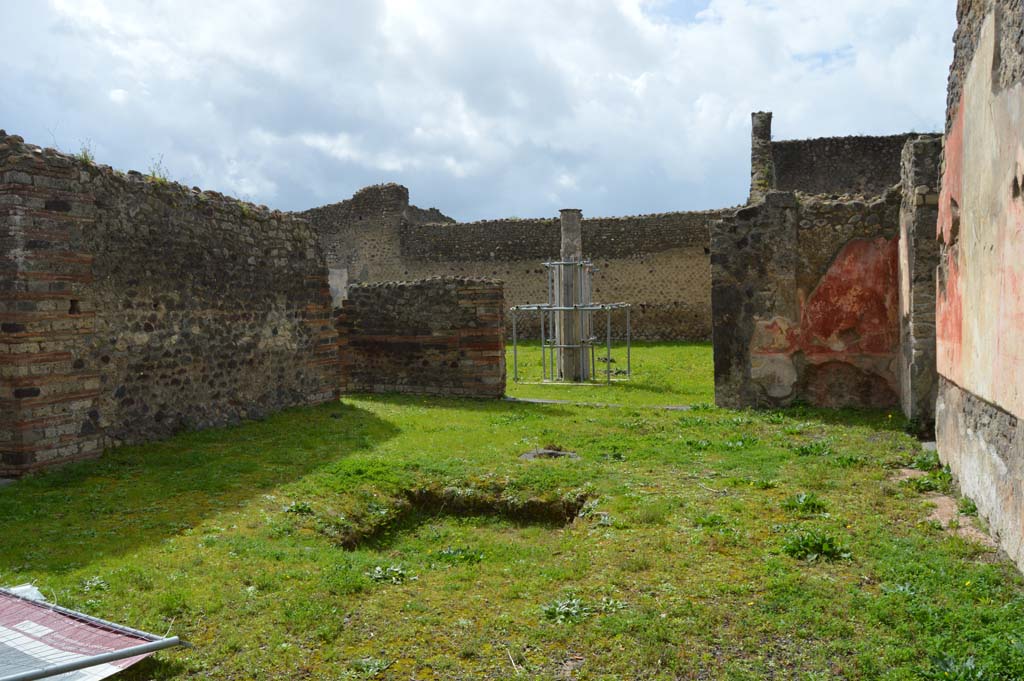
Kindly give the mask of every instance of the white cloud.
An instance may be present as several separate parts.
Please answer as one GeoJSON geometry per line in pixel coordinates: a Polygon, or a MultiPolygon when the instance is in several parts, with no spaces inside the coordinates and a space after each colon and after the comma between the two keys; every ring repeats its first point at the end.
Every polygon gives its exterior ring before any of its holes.
{"type": "Polygon", "coordinates": [[[773,109],[777,138],[940,129],[956,0],[622,0],[549,0],[527,4],[519,0],[395,0],[342,3],[229,0],[211,4],[123,0],[55,0],[48,5],[24,0],[6,6],[0,32],[6,95],[0,99],[0,125],[33,141],[75,149],[81,139],[91,139],[99,161],[143,169],[160,154],[172,176],[283,208],[302,208],[343,199],[365,184],[394,180],[408,185],[414,201],[466,219],[504,215],[554,215],[564,201],[594,216],[736,204],[746,196],[750,110],[773,109]]]}

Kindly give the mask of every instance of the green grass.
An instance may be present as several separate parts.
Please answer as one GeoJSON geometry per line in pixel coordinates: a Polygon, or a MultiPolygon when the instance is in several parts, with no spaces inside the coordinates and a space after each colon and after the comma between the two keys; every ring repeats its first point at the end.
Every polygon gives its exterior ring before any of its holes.
{"type": "MultiPolygon", "coordinates": [[[[794,410],[755,413],[705,407],[681,413],[633,406],[617,409],[391,396],[358,396],[315,408],[297,409],[235,428],[185,434],[164,442],[113,450],[97,461],[76,464],[0,489],[0,585],[32,581],[58,603],[160,633],[170,630],[195,643],[195,649],[164,652],[121,675],[126,679],[342,679],[555,678],[572,666],[576,678],[881,679],[962,678],[1008,679],[1024,677],[1024,582],[1010,563],[927,522],[928,499],[914,488],[888,480],[892,466],[912,463],[920,445],[903,432],[903,419],[885,412],[794,410]],[[580,459],[519,460],[520,453],[551,444],[578,452],[580,459]],[[802,457],[801,447],[817,441],[829,446],[802,457]],[[571,506],[579,515],[567,523],[558,513],[571,506]]],[[[668,403],[686,403],[698,380],[691,374],[675,393],[669,380],[676,355],[710,378],[710,351],[692,346],[659,345],[638,350],[637,361],[667,368],[648,393],[637,387],[588,388],[622,404],[639,395],[668,403]]]]}
{"type": "MultiPolygon", "coordinates": [[[[519,398],[550,399],[597,403],[613,403],[634,406],[710,404],[714,402],[714,382],[710,362],[711,348],[709,343],[637,343],[632,346],[631,361],[632,378],[627,381],[621,376],[615,376],[611,386],[603,380],[605,364],[598,361],[598,374],[593,382],[586,384],[541,384],[543,378],[540,345],[535,341],[521,342],[518,350],[519,382],[514,381],[511,347],[508,353],[508,395],[519,398]]],[[[626,368],[626,348],[615,346],[613,353],[613,371],[626,368]]]]}

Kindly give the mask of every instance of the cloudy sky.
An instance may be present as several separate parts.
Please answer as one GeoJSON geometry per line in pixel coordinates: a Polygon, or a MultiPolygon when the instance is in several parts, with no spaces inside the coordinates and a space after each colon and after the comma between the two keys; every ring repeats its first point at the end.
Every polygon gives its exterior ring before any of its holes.
{"type": "Polygon", "coordinates": [[[773,110],[775,139],[941,130],[956,0],[220,0],[213,2],[190,0],[4,0],[0,22],[0,127],[36,143],[75,153],[86,144],[99,162],[144,172],[159,162],[171,178],[287,210],[341,201],[362,186],[391,180],[409,186],[413,203],[466,220],[504,216],[550,216],[563,207],[578,207],[591,216],[708,208],[741,203],[747,195],[750,111],[773,110]]]}

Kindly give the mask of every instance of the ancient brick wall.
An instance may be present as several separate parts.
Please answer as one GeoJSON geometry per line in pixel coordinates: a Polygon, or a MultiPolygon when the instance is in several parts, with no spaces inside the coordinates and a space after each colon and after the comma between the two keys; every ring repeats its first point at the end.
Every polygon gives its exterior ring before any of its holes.
{"type": "Polygon", "coordinates": [[[774,189],[782,191],[800,191],[811,194],[847,194],[878,195],[900,182],[900,165],[903,146],[907,140],[918,135],[909,133],[882,137],[859,136],[778,141],[772,142],[771,149],[774,166],[774,189]]]}
{"type": "Polygon", "coordinates": [[[417,281],[349,285],[346,299],[337,313],[337,326],[341,343],[342,387],[348,392],[393,392],[497,398],[504,394],[506,379],[505,367],[503,294],[501,283],[492,280],[448,277],[438,277],[417,281]]]}
{"type": "Polygon", "coordinates": [[[933,428],[937,381],[935,343],[935,273],[938,262],[938,244],[934,236],[938,213],[939,166],[943,140],[938,136],[921,136],[906,143],[902,157],[902,198],[900,214],[899,263],[900,329],[900,387],[901,405],[905,415],[916,422],[920,433],[930,433],[933,428]]]}
{"type": "Polygon", "coordinates": [[[937,231],[939,247],[936,301],[936,348],[939,385],[936,406],[936,435],[940,457],[951,466],[964,494],[971,497],[1008,554],[1024,568],[1024,290],[1024,114],[1024,9],[1020,0],[961,0],[958,9],[959,26],[955,36],[955,54],[949,78],[947,118],[937,231]]]}
{"type": "Polygon", "coordinates": [[[799,400],[822,406],[895,406],[898,398],[897,356],[899,349],[897,250],[900,192],[892,190],[875,198],[813,196],[786,192],[768,192],[762,201],[712,225],[712,301],[714,336],[716,402],[723,406],[782,406],[799,400]]]}
{"type": "Polygon", "coordinates": [[[182,429],[226,424],[290,406],[327,401],[337,393],[337,334],[332,325],[326,271],[316,234],[307,222],[286,214],[132,173],[126,174],[26,144],[20,138],[0,133],[0,269],[0,403],[0,474],[15,474],[56,462],[97,455],[107,446],[158,438],[182,429]]]}
{"type": "MultiPolygon", "coordinates": [[[[559,257],[559,224],[557,219],[509,219],[463,223],[417,224],[409,219],[407,190],[396,185],[364,189],[349,201],[304,212],[318,229],[327,245],[329,264],[338,280],[352,283],[418,279],[439,276],[501,279],[504,283],[505,309],[516,304],[544,302],[547,298],[543,261],[559,257]]],[[[584,254],[596,263],[593,297],[596,301],[633,303],[633,337],[644,339],[707,339],[710,335],[710,266],[708,252],[708,225],[727,211],[703,211],[610,218],[590,218],[583,221],[584,254]]],[[[535,320],[524,318],[521,330],[526,336],[537,333],[535,320]]],[[[613,332],[619,337],[624,333],[618,319],[613,332]]]]}

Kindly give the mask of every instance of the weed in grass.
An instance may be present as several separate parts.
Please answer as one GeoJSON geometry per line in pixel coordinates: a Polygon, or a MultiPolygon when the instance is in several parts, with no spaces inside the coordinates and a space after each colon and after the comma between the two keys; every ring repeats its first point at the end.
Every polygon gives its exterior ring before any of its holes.
{"type": "Polygon", "coordinates": [[[959,513],[969,516],[976,516],[978,512],[976,503],[970,497],[961,497],[958,501],[958,509],[959,513]]]}
{"type": "Polygon", "coordinates": [[[693,415],[684,415],[679,417],[679,425],[683,427],[707,426],[709,422],[707,418],[703,416],[693,415]]]}
{"type": "Polygon", "coordinates": [[[577,623],[594,614],[612,614],[624,610],[629,606],[626,602],[608,597],[604,597],[594,605],[589,604],[582,599],[573,595],[569,595],[564,598],[555,600],[543,606],[542,611],[543,616],[546,620],[560,624],[572,624],[577,623]]]}
{"type": "Polygon", "coordinates": [[[710,528],[707,533],[708,539],[713,547],[737,547],[746,545],[748,541],[746,534],[736,527],[728,526],[710,528]]]}
{"type": "Polygon", "coordinates": [[[572,596],[555,600],[541,607],[544,619],[560,624],[570,624],[579,622],[592,614],[593,610],[579,598],[572,596]]]}
{"type": "Polygon", "coordinates": [[[294,501],[288,505],[283,509],[285,513],[289,513],[304,516],[310,516],[314,515],[314,511],[308,502],[302,501],[294,501]]]}
{"type": "Polygon", "coordinates": [[[910,467],[922,471],[929,471],[941,469],[941,464],[937,452],[933,451],[921,451],[911,462],[910,467]]]}
{"type": "Polygon", "coordinates": [[[914,596],[917,592],[915,588],[909,583],[899,583],[895,584],[884,584],[880,586],[882,593],[901,596],[914,596]]]}
{"type": "Polygon", "coordinates": [[[856,455],[838,455],[833,459],[833,463],[840,468],[848,468],[862,465],[867,462],[864,457],[856,455]]]}
{"type": "Polygon", "coordinates": [[[82,581],[81,590],[86,593],[95,592],[104,592],[110,589],[108,582],[98,576],[94,576],[82,581]]]}
{"type": "Polygon", "coordinates": [[[760,478],[752,482],[752,486],[758,489],[764,490],[777,488],[781,484],[779,480],[772,479],[760,478]]]}
{"type": "Polygon", "coordinates": [[[473,564],[481,562],[484,556],[482,551],[471,549],[467,547],[449,547],[443,549],[437,553],[438,558],[443,562],[451,564],[473,564]]]}
{"type": "Polygon", "coordinates": [[[782,433],[786,435],[801,435],[810,430],[813,426],[813,424],[809,422],[800,422],[785,426],[782,430],[782,433]]]}
{"type": "Polygon", "coordinates": [[[585,518],[596,515],[598,513],[597,508],[601,500],[597,498],[591,498],[584,503],[577,514],[579,518],[585,518]]]}
{"type": "Polygon", "coordinates": [[[409,575],[401,565],[381,566],[377,565],[365,574],[368,578],[375,582],[395,584],[402,584],[408,581],[418,579],[415,575],[409,575]]]}
{"type": "Polygon", "coordinates": [[[783,552],[794,558],[811,562],[822,560],[832,561],[849,559],[851,555],[835,536],[823,531],[815,530],[807,530],[792,533],[785,537],[782,547],[783,552]]]}
{"type": "Polygon", "coordinates": [[[595,607],[595,611],[601,614],[611,614],[627,609],[629,605],[624,601],[608,597],[602,597],[595,607]]]}
{"type": "Polygon", "coordinates": [[[950,472],[943,469],[929,471],[927,475],[902,481],[902,482],[919,493],[932,492],[939,492],[947,494],[951,492],[952,488],[952,476],[950,472]]]}
{"type": "Polygon", "coordinates": [[[921,673],[921,678],[930,680],[957,681],[983,681],[986,677],[984,670],[978,668],[973,655],[962,660],[946,655],[932,657],[930,667],[921,673]]]}
{"type": "Polygon", "coordinates": [[[733,450],[746,449],[757,444],[758,440],[756,437],[748,436],[732,440],[727,440],[722,443],[725,449],[733,450]]]}
{"type": "Polygon", "coordinates": [[[826,456],[832,454],[832,449],[830,443],[826,440],[817,440],[812,442],[796,445],[791,448],[797,456],[826,456]]]}
{"type": "Polygon", "coordinates": [[[701,451],[709,449],[711,445],[711,441],[704,439],[699,440],[687,440],[685,444],[692,449],[696,450],[701,451]]]}
{"type": "Polygon", "coordinates": [[[724,526],[726,523],[726,519],[722,515],[715,513],[704,513],[694,517],[693,520],[695,526],[702,528],[712,528],[724,526]]]}
{"type": "Polygon", "coordinates": [[[367,678],[375,676],[388,669],[393,663],[382,659],[369,657],[353,660],[350,664],[350,668],[354,671],[367,678]]]}
{"type": "Polygon", "coordinates": [[[823,513],[827,510],[827,504],[819,497],[813,493],[803,492],[788,498],[782,502],[782,507],[786,510],[797,513],[801,515],[811,515],[823,513]]]}

